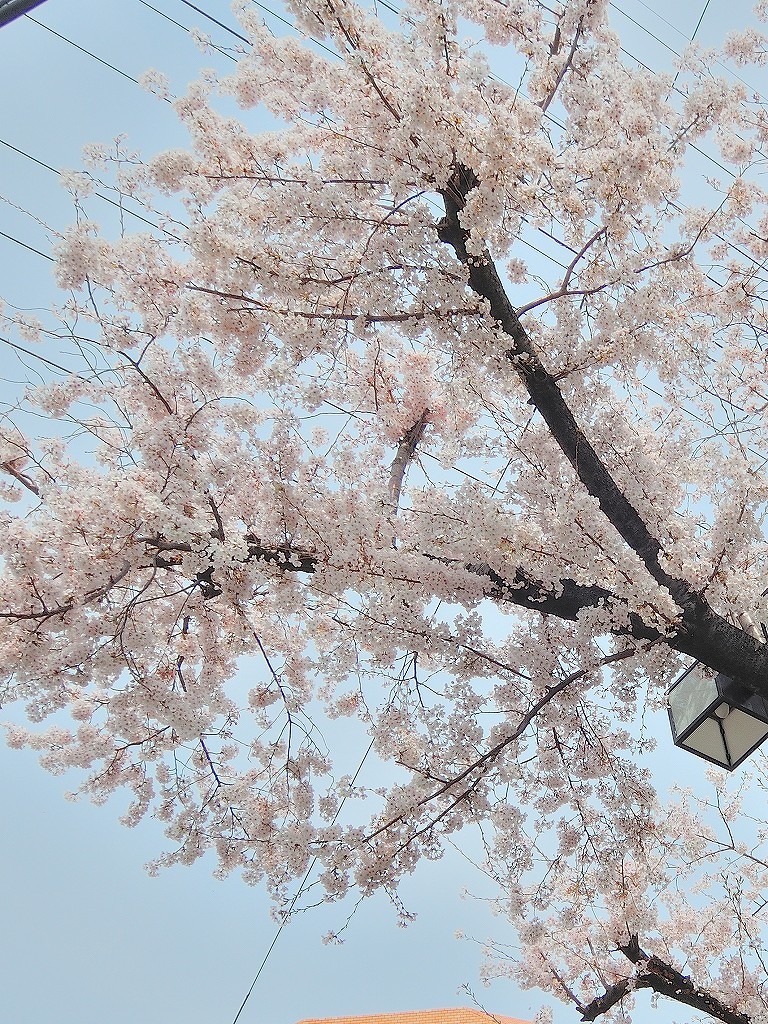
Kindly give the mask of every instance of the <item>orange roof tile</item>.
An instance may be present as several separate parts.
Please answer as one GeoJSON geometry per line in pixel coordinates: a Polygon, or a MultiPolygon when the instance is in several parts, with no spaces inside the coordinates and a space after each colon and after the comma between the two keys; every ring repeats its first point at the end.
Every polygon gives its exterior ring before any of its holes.
{"type": "Polygon", "coordinates": [[[491,1013],[474,1008],[451,1008],[441,1009],[419,1010],[358,1016],[348,1016],[329,1018],[312,1018],[299,1022],[299,1024],[527,1024],[517,1019],[491,1013]]]}

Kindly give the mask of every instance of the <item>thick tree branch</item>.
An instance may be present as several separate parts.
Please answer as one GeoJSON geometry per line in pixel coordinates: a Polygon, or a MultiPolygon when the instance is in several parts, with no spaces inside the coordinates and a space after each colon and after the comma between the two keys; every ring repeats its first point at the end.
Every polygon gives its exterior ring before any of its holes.
{"type": "Polygon", "coordinates": [[[15,468],[13,462],[7,462],[0,465],[0,469],[8,474],[39,498],[40,492],[38,487],[32,478],[15,468]]]}
{"type": "Polygon", "coordinates": [[[631,991],[646,988],[705,1013],[727,1024],[750,1024],[750,1018],[725,1004],[715,995],[695,986],[689,977],[684,975],[677,969],[654,955],[650,955],[642,950],[637,936],[633,935],[625,946],[619,947],[620,951],[633,963],[640,968],[634,977],[618,982],[588,1004],[580,1007],[583,1021],[594,1021],[601,1015],[617,1004],[631,991]]]}
{"type": "MultiPolygon", "coordinates": [[[[574,622],[582,610],[619,601],[610,591],[600,586],[584,586],[568,578],[548,585],[534,579],[522,569],[516,569],[507,579],[486,564],[466,564],[460,560],[425,553],[424,557],[427,562],[438,562],[452,568],[461,568],[482,579],[482,595],[490,600],[511,604],[574,622]]],[[[285,572],[313,574],[322,567],[323,559],[317,553],[288,545],[265,545],[256,535],[250,534],[246,537],[248,548],[248,561],[263,561],[285,572]]],[[[156,552],[152,564],[161,568],[178,569],[181,554],[193,551],[192,546],[186,542],[170,542],[163,538],[143,536],[138,539],[156,552]]],[[[638,624],[636,638],[646,640],[659,638],[660,634],[638,624]]],[[[203,583],[213,585],[212,571],[207,569],[203,583]]]]}
{"type": "MultiPolygon", "coordinates": [[[[686,620],[677,632],[663,633],[646,623],[638,613],[630,613],[627,626],[615,630],[615,634],[646,642],[660,642],[717,670],[749,684],[758,692],[768,694],[768,647],[744,631],[734,626],[710,609],[708,620],[704,620],[700,629],[687,627],[686,620]]],[[[479,577],[482,597],[500,604],[512,605],[573,622],[582,610],[593,608],[616,608],[620,613],[625,602],[604,586],[579,584],[569,578],[551,582],[538,581],[522,568],[511,568],[506,577],[486,564],[474,564],[440,555],[424,553],[426,573],[429,562],[438,562],[450,568],[460,569],[479,577]]],[[[313,551],[290,546],[265,544],[256,535],[246,536],[249,562],[260,560],[284,572],[313,574],[322,568],[324,557],[313,551]]],[[[189,543],[172,543],[163,538],[139,537],[155,554],[151,563],[159,568],[179,569],[179,554],[193,551],[189,543]]],[[[222,593],[211,568],[198,575],[197,580],[207,597],[215,597],[222,593]]],[[[50,617],[46,611],[38,617],[50,617]]]]}
{"type": "Polygon", "coordinates": [[[408,465],[415,455],[416,449],[423,435],[428,419],[430,410],[426,408],[418,419],[405,433],[400,441],[395,457],[392,463],[388,489],[391,503],[395,513],[398,508],[403,482],[408,465]]]}
{"type": "Polygon", "coordinates": [[[480,183],[471,168],[458,164],[442,192],[446,214],[438,227],[438,237],[452,247],[467,272],[469,285],[473,292],[486,300],[500,331],[511,344],[506,353],[508,360],[528,392],[531,402],[545,421],[553,437],[589,494],[596,498],[603,513],[627,544],[641,559],[652,578],[669,592],[683,612],[677,635],[667,641],[676,649],[748,685],[768,697],[768,648],[715,612],[703,596],[694,590],[688,582],[671,576],[661,565],[661,545],[619,487],[578,424],[554,378],[546,369],[507,294],[489,252],[475,256],[468,250],[469,232],[462,224],[461,215],[469,192],[480,183]]]}
{"type": "MultiPolygon", "coordinates": [[[[581,18],[574,34],[569,53],[559,72],[556,80],[547,96],[539,105],[543,113],[546,113],[555,97],[562,82],[572,65],[574,57],[577,51],[583,28],[583,18],[581,18]]],[[[559,52],[561,37],[559,24],[556,28],[555,37],[549,51],[554,56],[559,52]]]]}
{"type": "Polygon", "coordinates": [[[460,261],[467,267],[470,288],[489,302],[491,313],[504,333],[513,343],[506,355],[529,393],[532,403],[543,417],[555,439],[589,493],[599,501],[601,509],[623,538],[642,560],[655,581],[667,588],[677,601],[688,599],[690,588],[684,581],[675,581],[659,565],[660,543],[652,535],[643,520],[619,488],[580,428],[553,377],[544,367],[505,290],[494,264],[487,252],[480,258],[470,256],[467,247],[469,233],[461,224],[460,216],[468,194],[479,182],[471,170],[459,166],[443,192],[446,216],[440,226],[439,238],[451,245],[460,261]]]}
{"type": "MultiPolygon", "coordinates": [[[[482,597],[502,605],[512,605],[568,621],[576,621],[580,612],[589,608],[621,606],[622,600],[605,587],[580,584],[569,578],[547,583],[537,580],[521,568],[512,569],[506,578],[488,565],[468,563],[440,555],[424,554],[426,572],[430,562],[437,562],[451,568],[464,570],[480,579],[482,597]]],[[[245,537],[248,545],[248,561],[262,561],[284,572],[313,574],[322,568],[323,559],[318,553],[284,544],[267,546],[256,535],[250,534],[245,537]]],[[[163,537],[144,537],[137,538],[156,552],[152,560],[152,566],[174,570],[179,568],[182,553],[192,552],[192,546],[186,542],[169,542],[163,537]]],[[[629,616],[629,625],[620,634],[645,642],[663,642],[682,653],[690,653],[678,637],[669,637],[643,622],[639,615],[634,614],[629,616]]],[[[222,594],[211,567],[196,577],[207,598],[222,594]]]]}
{"type": "Polygon", "coordinates": [[[622,1001],[626,995],[638,988],[635,978],[627,978],[620,981],[606,989],[606,991],[585,1005],[578,1005],[578,1009],[582,1015],[581,1020],[590,1022],[594,1021],[600,1016],[622,1001]]]}
{"type": "MultiPolygon", "coordinates": [[[[700,631],[681,628],[677,633],[665,634],[645,623],[638,614],[631,613],[626,627],[615,632],[639,641],[664,643],[676,652],[692,657],[734,678],[749,682],[757,692],[768,694],[768,647],[710,610],[711,618],[700,631]]],[[[623,600],[603,586],[579,584],[568,578],[548,583],[535,579],[522,568],[511,569],[506,578],[488,565],[466,563],[460,560],[424,553],[424,559],[472,573],[481,579],[483,598],[502,604],[513,605],[568,621],[575,621],[582,610],[600,607],[621,609],[623,600]]],[[[284,545],[269,547],[255,537],[248,536],[249,558],[262,560],[286,572],[314,573],[322,566],[322,559],[318,554],[284,545]]]]}

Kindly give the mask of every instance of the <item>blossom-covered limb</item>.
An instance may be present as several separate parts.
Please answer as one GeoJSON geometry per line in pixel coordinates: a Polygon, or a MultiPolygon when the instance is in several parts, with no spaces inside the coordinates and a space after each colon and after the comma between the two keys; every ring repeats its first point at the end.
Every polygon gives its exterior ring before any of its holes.
{"type": "Polygon", "coordinates": [[[12,462],[7,462],[0,465],[0,469],[7,473],[23,486],[38,498],[40,494],[39,488],[32,478],[14,466],[12,462]]]}
{"type": "Polygon", "coordinates": [[[450,245],[467,269],[468,282],[473,291],[487,301],[498,328],[513,343],[506,355],[558,445],[589,494],[597,500],[603,513],[628,545],[640,558],[653,579],[668,590],[682,611],[675,646],[715,669],[743,679],[764,695],[768,695],[768,651],[764,645],[724,619],[688,581],[672,576],[662,565],[662,546],[643,519],[624,494],[578,423],[553,375],[547,371],[528,333],[520,320],[488,251],[474,256],[470,250],[470,232],[463,226],[461,216],[469,194],[481,184],[473,169],[458,163],[442,193],[446,213],[438,228],[439,239],[450,245]]]}
{"type": "Polygon", "coordinates": [[[734,1009],[725,1003],[713,993],[698,987],[678,969],[656,956],[647,953],[640,947],[638,936],[633,935],[628,943],[619,947],[620,951],[639,968],[633,977],[620,980],[586,1005],[579,1007],[583,1021],[593,1021],[619,1003],[632,991],[646,988],[675,1001],[691,1007],[727,1024],[750,1024],[750,1016],[734,1009]]]}
{"type": "MultiPolygon", "coordinates": [[[[644,642],[659,642],[731,676],[750,680],[758,691],[768,686],[765,682],[768,653],[765,646],[714,612],[705,602],[705,612],[700,621],[701,627],[679,629],[666,634],[649,625],[636,613],[630,613],[628,624],[615,630],[618,636],[630,636],[644,642]]],[[[621,612],[623,602],[603,586],[579,584],[568,577],[550,585],[537,580],[525,569],[517,568],[505,577],[488,565],[463,563],[456,559],[424,553],[425,562],[439,562],[453,568],[459,568],[483,580],[482,591],[484,597],[502,605],[512,605],[573,622],[585,609],[610,608],[621,612]]],[[[322,558],[314,552],[289,545],[267,546],[255,535],[247,535],[249,560],[261,560],[285,572],[314,573],[322,564],[322,558]]],[[[196,577],[208,596],[217,596],[220,592],[213,578],[213,569],[207,569],[196,577]]],[[[174,547],[178,550],[191,551],[190,545],[170,545],[162,539],[144,539],[160,551],[174,547]]],[[[175,563],[158,553],[153,563],[165,568],[175,568],[175,563]]]]}
{"type": "MultiPolygon", "coordinates": [[[[582,610],[617,602],[616,596],[604,587],[582,585],[568,578],[549,585],[534,579],[526,570],[519,568],[504,577],[488,565],[466,563],[440,555],[423,553],[425,573],[429,568],[429,563],[437,562],[455,569],[461,569],[482,580],[482,596],[503,604],[510,604],[569,621],[574,621],[582,610]]],[[[262,561],[284,572],[313,574],[323,565],[323,558],[316,552],[289,544],[275,545],[264,544],[255,534],[248,534],[246,538],[248,554],[247,561],[262,561]]],[[[152,564],[167,569],[177,569],[180,563],[167,553],[190,553],[194,550],[189,542],[170,542],[159,536],[137,538],[156,551],[152,564]]],[[[648,627],[641,626],[638,620],[636,638],[645,640],[660,638],[660,634],[648,627]]],[[[205,583],[213,584],[212,570],[205,570],[205,583]]]]}
{"type": "Polygon", "coordinates": [[[400,442],[390,470],[389,489],[389,495],[393,508],[397,510],[405,474],[408,464],[413,458],[428,421],[429,409],[425,409],[419,418],[405,433],[400,442]]]}
{"type": "MultiPolygon", "coordinates": [[[[510,745],[521,738],[537,717],[556,697],[573,684],[599,671],[601,667],[612,665],[631,657],[637,653],[636,647],[630,647],[600,659],[595,665],[575,671],[547,688],[544,693],[523,715],[515,728],[462,771],[443,781],[441,785],[418,801],[421,807],[433,804],[447,794],[450,800],[435,819],[431,819],[421,830],[403,840],[406,845],[433,829],[437,822],[470,796],[493,765],[510,745]],[[455,789],[464,784],[457,793],[455,789]]],[[[402,815],[381,825],[368,837],[368,842],[389,829],[406,815],[402,815]]]]}

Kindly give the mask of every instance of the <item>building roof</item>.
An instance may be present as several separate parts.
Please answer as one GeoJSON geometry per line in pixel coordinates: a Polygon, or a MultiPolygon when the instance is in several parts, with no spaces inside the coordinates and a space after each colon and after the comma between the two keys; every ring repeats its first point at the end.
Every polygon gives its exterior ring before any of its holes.
{"type": "Polygon", "coordinates": [[[439,1009],[419,1010],[358,1016],[348,1016],[329,1018],[312,1018],[299,1022],[299,1024],[526,1024],[526,1022],[506,1016],[494,1014],[475,1008],[449,1008],[439,1009]]]}

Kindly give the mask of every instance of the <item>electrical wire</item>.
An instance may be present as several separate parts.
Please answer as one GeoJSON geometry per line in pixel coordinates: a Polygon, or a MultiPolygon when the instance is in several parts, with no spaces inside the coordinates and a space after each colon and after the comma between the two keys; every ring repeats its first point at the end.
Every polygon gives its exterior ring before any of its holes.
{"type": "MultiPolygon", "coordinates": [[[[689,38],[689,42],[693,42],[697,34],[702,22],[710,3],[710,0],[706,0],[705,5],[695,27],[693,32],[689,38]]],[[[680,73],[679,69],[674,77],[672,84],[672,89],[674,89],[680,73]]]]}
{"type": "Polygon", "coordinates": [[[708,9],[710,5],[711,0],[706,0],[706,2],[698,21],[690,38],[691,42],[695,40],[696,36],[708,9]]]}
{"type": "MultiPolygon", "coordinates": [[[[192,30],[188,27],[152,5],[148,0],[138,0],[142,5],[152,11],[163,19],[186,32],[188,35],[192,35],[192,30]]],[[[224,56],[236,63],[239,60],[233,54],[211,42],[211,47],[224,56]]]]}
{"type": "MultiPolygon", "coordinates": [[[[289,27],[293,32],[298,34],[295,24],[257,0],[250,0],[254,5],[281,23],[289,27]]],[[[313,36],[306,37],[321,49],[337,59],[342,59],[340,54],[313,36]]]]}
{"type": "Polygon", "coordinates": [[[238,32],[204,11],[204,10],[187,0],[180,0],[181,3],[195,11],[230,34],[246,44],[250,46],[250,40],[238,32]]]}
{"type": "Polygon", "coordinates": [[[50,262],[55,262],[54,258],[38,249],[5,232],[0,231],[0,236],[1,236],[13,242],[27,250],[40,256],[50,262]]]}
{"type": "Polygon", "coordinates": [[[30,15],[26,15],[27,19],[84,54],[126,79],[139,86],[139,81],[131,75],[105,60],[86,48],[81,46],[66,36],[61,34],[42,22],[30,15]]]}
{"type": "MultiPolygon", "coordinates": [[[[662,46],[675,56],[679,58],[683,55],[654,33],[644,24],[633,17],[616,3],[611,1],[610,6],[628,21],[662,46]]],[[[685,40],[686,43],[691,42],[697,33],[706,12],[706,6],[702,14],[692,36],[686,36],[684,32],[666,19],[642,0],[635,0],[643,7],[685,40]]],[[[723,69],[729,75],[747,87],[753,94],[761,95],[760,90],[751,85],[731,68],[719,61],[715,61],[716,65],[723,69]]],[[[622,52],[626,54],[650,71],[651,69],[628,51],[622,48],[622,52]]]]}
{"type": "MultiPolygon", "coordinates": [[[[182,240],[167,229],[136,212],[119,202],[97,191],[93,192],[96,197],[118,209],[122,214],[126,214],[165,234],[177,242],[182,240]]],[[[0,145],[1,145],[41,167],[59,176],[61,172],[53,166],[22,149],[13,145],[0,137],[0,145]]]]}
{"type": "Polygon", "coordinates": [[[16,147],[4,140],[0,138],[0,144],[33,162],[39,166],[52,172],[59,176],[60,172],[56,168],[38,158],[31,155],[23,150],[16,147]]]}
{"type": "MultiPolygon", "coordinates": [[[[317,856],[314,855],[301,883],[280,923],[272,940],[264,956],[252,982],[231,1024],[237,1023],[262,973],[275,946],[296,905],[317,862],[317,856]]],[[[372,738],[357,768],[348,788],[348,792],[352,789],[374,745],[376,739],[372,738]]],[[[346,794],[340,802],[330,825],[335,824],[347,799],[346,794]]]]}
{"type": "Polygon", "coordinates": [[[55,369],[63,372],[70,376],[79,377],[77,373],[43,356],[16,343],[5,337],[0,335],[0,342],[17,351],[46,364],[55,369]]]}

